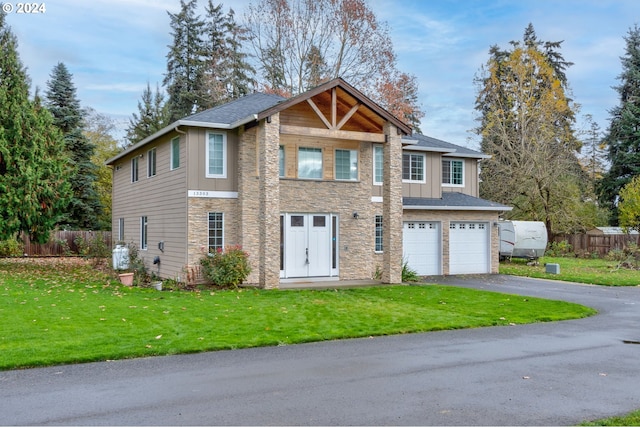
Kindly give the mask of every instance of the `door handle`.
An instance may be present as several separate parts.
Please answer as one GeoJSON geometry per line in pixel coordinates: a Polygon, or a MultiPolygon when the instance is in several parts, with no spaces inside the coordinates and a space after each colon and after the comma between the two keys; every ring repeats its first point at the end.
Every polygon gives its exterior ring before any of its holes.
{"type": "Polygon", "coordinates": [[[309,265],[309,250],[307,247],[305,251],[306,253],[306,257],[305,264],[309,265]]]}

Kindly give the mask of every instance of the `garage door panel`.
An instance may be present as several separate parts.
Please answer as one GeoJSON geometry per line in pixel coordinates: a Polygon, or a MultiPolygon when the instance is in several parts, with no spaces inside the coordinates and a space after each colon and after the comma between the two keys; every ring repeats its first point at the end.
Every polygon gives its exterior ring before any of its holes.
{"type": "Polygon", "coordinates": [[[489,259],[489,228],[488,223],[482,222],[452,222],[450,225],[450,274],[463,274],[486,273],[490,272],[489,259]]]}
{"type": "Polygon", "coordinates": [[[441,234],[440,230],[439,223],[435,222],[419,221],[406,221],[403,226],[403,256],[409,267],[420,275],[434,275],[441,274],[440,247],[441,234]]]}

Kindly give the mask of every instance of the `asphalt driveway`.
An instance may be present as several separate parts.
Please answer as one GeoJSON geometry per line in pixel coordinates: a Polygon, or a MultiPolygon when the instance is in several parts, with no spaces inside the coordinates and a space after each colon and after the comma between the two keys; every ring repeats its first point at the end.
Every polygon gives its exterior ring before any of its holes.
{"type": "Polygon", "coordinates": [[[612,288],[503,276],[441,277],[434,282],[577,302],[597,308],[600,313],[592,318],[561,322],[428,333],[188,355],[0,372],[0,423],[8,425],[342,425],[572,425],[582,421],[624,413],[640,408],[640,343],[640,301],[640,287],[612,288]]]}

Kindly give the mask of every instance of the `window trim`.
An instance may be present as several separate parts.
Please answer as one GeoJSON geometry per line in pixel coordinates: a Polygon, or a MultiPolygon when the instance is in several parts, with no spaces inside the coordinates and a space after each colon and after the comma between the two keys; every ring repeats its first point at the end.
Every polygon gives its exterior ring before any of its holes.
{"type": "Polygon", "coordinates": [[[180,168],[180,137],[175,137],[171,139],[170,146],[170,170],[175,170],[179,168],[180,168]],[[174,146],[177,146],[177,157],[175,156],[174,149],[175,151],[174,146]],[[177,166],[176,164],[177,161],[177,166]]]}
{"type": "Polygon", "coordinates": [[[375,215],[374,222],[374,253],[383,253],[384,247],[384,240],[383,215],[375,215]]]}
{"type": "Polygon", "coordinates": [[[139,156],[136,156],[131,159],[131,181],[132,183],[140,181],[139,180],[139,156]]]}
{"type": "Polygon", "coordinates": [[[304,180],[320,180],[324,179],[324,151],[322,148],[314,147],[302,146],[298,147],[297,178],[304,180]],[[300,177],[300,154],[301,150],[309,150],[309,152],[320,153],[320,158],[321,162],[320,167],[320,177],[300,177]]]}
{"type": "Polygon", "coordinates": [[[283,145],[279,145],[279,177],[281,178],[285,177],[286,173],[286,156],[285,149],[283,145]]]}
{"type": "Polygon", "coordinates": [[[349,181],[353,182],[359,180],[359,169],[358,150],[354,149],[336,148],[334,151],[334,180],[341,181],[349,181]],[[337,155],[339,151],[342,152],[349,152],[349,178],[338,178],[337,175],[338,168],[337,161],[337,155]],[[352,177],[351,172],[351,167],[352,155],[355,155],[355,160],[356,166],[355,177],[352,177]]]}
{"type": "Polygon", "coordinates": [[[384,146],[381,144],[374,144],[373,147],[373,179],[373,185],[379,186],[383,185],[384,179],[384,146]],[[381,153],[380,166],[379,166],[381,173],[381,180],[379,181],[376,180],[376,171],[378,167],[379,162],[376,156],[376,153],[379,149],[381,153]]]}
{"type": "MultiPolygon", "coordinates": [[[[442,187],[455,187],[459,188],[465,186],[465,163],[463,159],[453,158],[443,158],[441,163],[448,162],[451,164],[453,162],[458,162],[462,165],[461,176],[462,184],[448,183],[444,183],[444,166],[442,166],[442,187]]],[[[449,180],[452,181],[452,176],[453,170],[450,165],[449,170],[449,180]]]]}
{"type": "MultiPolygon", "coordinates": [[[[207,212],[207,249],[210,254],[212,251],[212,247],[216,251],[219,249],[223,250],[225,243],[225,235],[224,231],[225,223],[225,216],[223,212],[207,212]],[[221,226],[219,230],[221,235],[219,236],[221,240],[221,245],[211,245],[211,230],[212,232],[211,223],[212,221],[211,216],[213,215],[220,215],[220,219],[221,226]]],[[[214,219],[213,221],[218,221],[218,219],[214,219]]],[[[212,230],[218,230],[216,227],[212,230]]],[[[218,235],[213,237],[217,239],[218,235]]]]}
{"type": "Polygon", "coordinates": [[[147,250],[148,248],[148,217],[146,216],[141,216],[140,219],[140,249],[143,250],[147,250]]]}
{"type": "Polygon", "coordinates": [[[217,132],[207,132],[206,136],[205,149],[205,178],[227,178],[227,132],[215,131],[217,132]],[[209,164],[210,166],[210,149],[209,147],[211,135],[218,135],[222,136],[222,173],[216,174],[210,173],[209,164]]]}
{"type": "Polygon", "coordinates": [[[147,151],[147,178],[149,178],[153,177],[157,175],[157,152],[156,147],[152,148],[147,151]]]}
{"type": "Polygon", "coordinates": [[[419,183],[423,184],[426,183],[426,155],[422,153],[410,152],[403,152],[402,165],[403,170],[402,171],[402,175],[403,177],[402,182],[409,183],[419,183]],[[407,179],[404,178],[404,155],[410,156],[410,159],[409,163],[410,167],[409,174],[410,178],[412,176],[411,163],[411,156],[414,156],[422,158],[422,178],[418,180],[412,179],[411,178],[407,179]]]}

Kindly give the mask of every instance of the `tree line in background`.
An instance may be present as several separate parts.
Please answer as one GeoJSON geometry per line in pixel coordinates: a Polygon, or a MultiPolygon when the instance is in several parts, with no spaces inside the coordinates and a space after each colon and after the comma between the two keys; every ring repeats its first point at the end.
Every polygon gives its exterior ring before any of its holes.
{"type": "Polygon", "coordinates": [[[545,221],[549,236],[582,232],[597,226],[614,225],[640,230],[640,178],[634,179],[640,175],[640,31],[637,26],[628,31],[625,54],[621,59],[623,72],[618,77],[621,83],[617,88],[621,104],[611,110],[610,126],[604,134],[590,116],[585,116],[587,129],[581,132],[574,130],[579,107],[572,98],[565,71],[573,64],[564,59],[560,51],[562,42],[543,42],[538,39],[531,23],[525,30],[522,41],[511,41],[509,50],[493,46],[489,49],[489,59],[475,80],[478,88],[475,107],[479,124],[475,131],[481,137],[481,150],[492,157],[481,163],[480,196],[514,207],[505,216],[510,219],[545,221]]]}
{"type": "MultiPolygon", "coordinates": [[[[488,60],[476,77],[476,108],[481,150],[492,157],[481,162],[480,196],[515,207],[508,218],[544,221],[550,234],[579,232],[608,222],[640,230],[640,177],[640,140],[640,31],[637,26],[629,30],[617,89],[621,103],[610,111],[610,125],[604,134],[588,115],[584,132],[575,130],[579,105],[573,101],[565,71],[572,65],[560,54],[561,42],[545,42],[538,39],[531,24],[525,30],[522,41],[512,41],[507,49],[491,46],[488,60]]],[[[225,14],[222,4],[206,3],[204,16],[198,15],[198,0],[180,0],[180,12],[169,13],[171,41],[167,55],[167,67],[162,86],[148,83],[127,128],[125,146],[136,143],[177,120],[258,90],[292,97],[340,75],[372,99],[417,130],[423,114],[417,101],[416,77],[399,71],[386,23],[379,21],[364,0],[259,0],[249,5],[241,25],[230,8],[225,14]]],[[[24,231],[35,241],[45,241],[52,228],[109,229],[111,225],[111,171],[103,163],[121,149],[113,136],[113,121],[89,108],[81,108],[69,70],[61,62],[53,68],[43,97],[37,92],[29,98],[29,79],[17,53],[17,41],[0,14],[0,241],[24,231]]]]}

